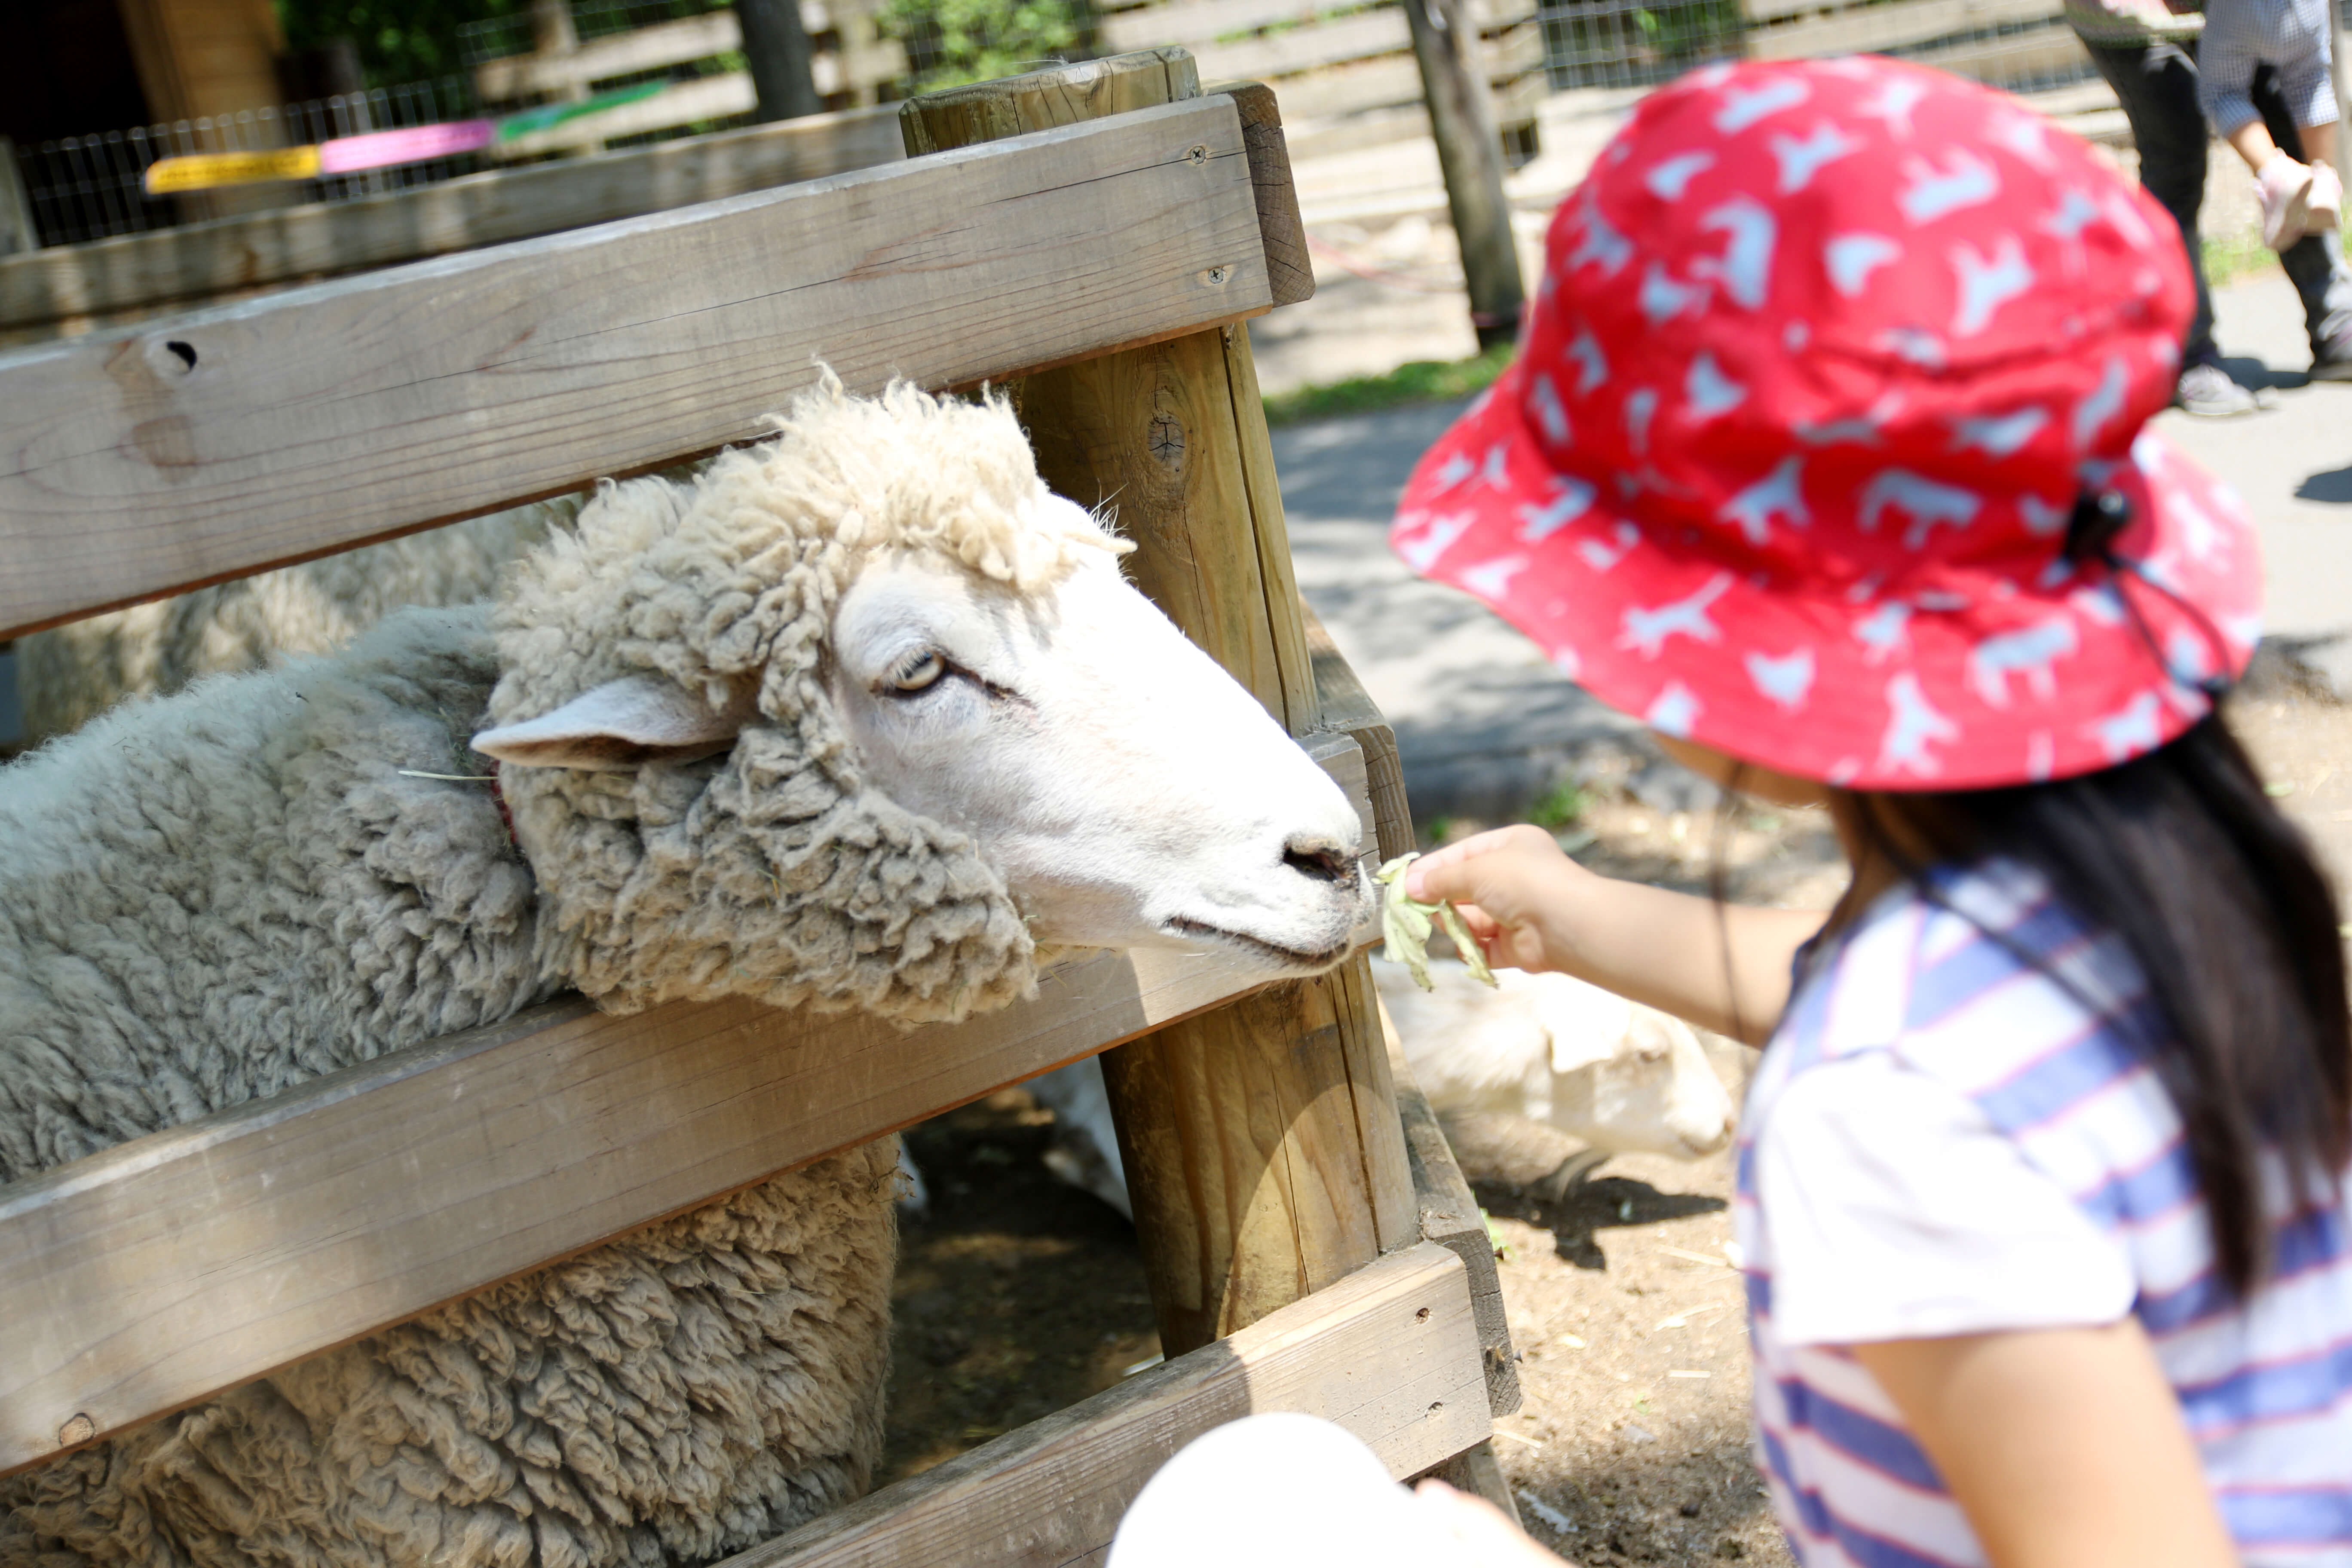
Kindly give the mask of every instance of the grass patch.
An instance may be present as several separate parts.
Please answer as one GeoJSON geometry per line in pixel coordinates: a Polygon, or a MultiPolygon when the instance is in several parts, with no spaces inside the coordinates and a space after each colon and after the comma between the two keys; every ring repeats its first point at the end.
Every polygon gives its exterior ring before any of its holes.
{"type": "Polygon", "coordinates": [[[1265,416],[1270,426],[1471,396],[1489,386],[1511,361],[1514,345],[1500,344],[1473,358],[1453,362],[1411,362],[1383,374],[1350,378],[1335,383],[1306,386],[1265,399],[1265,416]]]}
{"type": "MultiPolygon", "coordinates": [[[[2204,237],[2201,245],[2201,257],[2209,287],[2219,288],[2269,267],[2277,266],[2277,255],[2262,242],[2259,227],[2249,227],[2234,235],[2204,237]]],[[[2352,236],[2343,236],[2347,255],[2352,255],[2352,236]]]]}

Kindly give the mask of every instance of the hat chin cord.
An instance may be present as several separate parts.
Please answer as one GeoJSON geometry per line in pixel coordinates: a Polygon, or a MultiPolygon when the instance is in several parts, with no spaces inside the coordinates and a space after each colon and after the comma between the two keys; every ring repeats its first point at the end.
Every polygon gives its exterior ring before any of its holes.
{"type": "Polygon", "coordinates": [[[2140,560],[2117,553],[2113,544],[2133,520],[2130,500],[2116,489],[2085,486],[2078,494],[2061,550],[2062,558],[2075,566],[2095,561],[2114,574],[2116,597],[2155,663],[2176,686],[2198,692],[2216,706],[2234,684],[2227,673],[2230,646],[2211,619],[2198,605],[2148,573],[2140,560]],[[2127,584],[2135,582],[2169,600],[2195,626],[2215,654],[2212,675],[2184,675],[2162,650],[2142,608],[2127,584]]]}

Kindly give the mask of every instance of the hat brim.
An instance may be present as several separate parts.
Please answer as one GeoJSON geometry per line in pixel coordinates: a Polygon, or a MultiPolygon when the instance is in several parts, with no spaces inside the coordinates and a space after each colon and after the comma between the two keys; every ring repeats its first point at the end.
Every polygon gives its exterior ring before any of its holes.
{"type": "Polygon", "coordinates": [[[2252,524],[2237,495],[2147,430],[2103,485],[2131,503],[2133,520],[2115,546],[2137,572],[2053,565],[2033,574],[1946,572],[1931,585],[1887,582],[1866,595],[1740,576],[1714,558],[1678,549],[1617,486],[1562,470],[1527,425],[1517,364],[1423,458],[1405,490],[1391,542],[1414,571],[1470,593],[1537,643],[1559,670],[1605,702],[1653,726],[1784,773],[1864,790],[1950,790],[2001,786],[2084,773],[2154,750],[2209,713],[2212,685],[2242,673],[2259,635],[2261,566],[2252,524]]]}

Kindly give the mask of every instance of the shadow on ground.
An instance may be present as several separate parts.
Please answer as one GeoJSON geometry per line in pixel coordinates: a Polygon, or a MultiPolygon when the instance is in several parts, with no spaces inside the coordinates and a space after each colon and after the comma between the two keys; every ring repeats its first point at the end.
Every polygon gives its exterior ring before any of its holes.
{"type": "Polygon", "coordinates": [[[1644,1181],[1618,1176],[1601,1176],[1583,1183],[1559,1203],[1545,1202],[1538,1194],[1515,1187],[1479,1184],[1475,1192],[1483,1209],[1490,1215],[1506,1216],[1547,1228],[1552,1233],[1558,1256],[1581,1269],[1604,1270],[1608,1260],[1598,1238],[1603,1230],[1645,1226],[1699,1215],[1724,1212],[1728,1206],[1723,1198],[1699,1194],[1664,1193],[1644,1181]]]}
{"type": "Polygon", "coordinates": [[[2294,492],[2297,499],[2326,503],[2352,504],[2352,464],[2336,469],[2315,473],[2306,478],[2294,492]]]}

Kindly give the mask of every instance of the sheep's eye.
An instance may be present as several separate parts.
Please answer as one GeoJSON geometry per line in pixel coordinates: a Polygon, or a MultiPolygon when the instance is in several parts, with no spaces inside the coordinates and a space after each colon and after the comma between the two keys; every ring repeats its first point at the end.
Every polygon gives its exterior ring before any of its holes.
{"type": "Polygon", "coordinates": [[[898,694],[914,694],[929,689],[947,674],[949,667],[945,659],[936,651],[926,650],[903,660],[887,678],[888,686],[898,694]]]}

